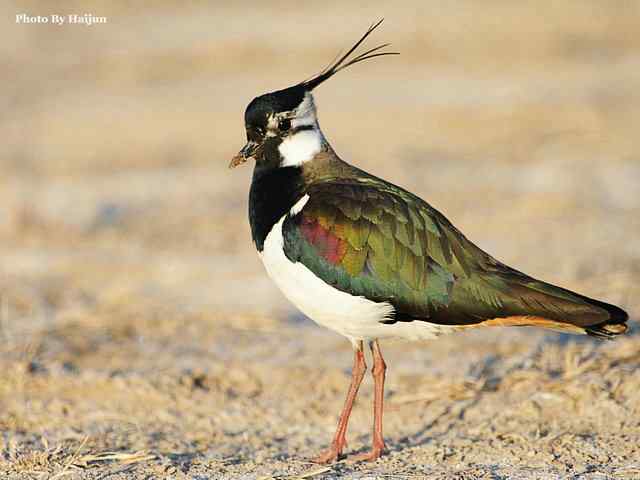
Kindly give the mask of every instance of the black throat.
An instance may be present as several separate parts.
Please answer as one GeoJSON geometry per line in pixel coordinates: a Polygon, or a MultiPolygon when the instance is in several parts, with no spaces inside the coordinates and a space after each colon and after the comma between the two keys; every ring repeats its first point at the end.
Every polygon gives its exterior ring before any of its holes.
{"type": "Polygon", "coordinates": [[[253,240],[259,252],[263,250],[266,237],[274,226],[304,194],[304,184],[301,168],[296,166],[269,168],[256,164],[254,171],[249,197],[249,218],[253,240]]]}

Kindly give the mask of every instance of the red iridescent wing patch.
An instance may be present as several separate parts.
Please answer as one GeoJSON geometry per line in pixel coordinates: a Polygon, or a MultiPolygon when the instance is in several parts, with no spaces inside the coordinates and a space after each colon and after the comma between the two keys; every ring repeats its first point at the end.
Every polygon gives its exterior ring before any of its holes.
{"type": "Polygon", "coordinates": [[[301,231],[306,241],[315,247],[319,256],[323,258],[328,262],[334,265],[340,264],[347,250],[347,246],[346,242],[338,237],[332,232],[321,225],[319,221],[314,218],[303,215],[300,225],[301,231]]]}

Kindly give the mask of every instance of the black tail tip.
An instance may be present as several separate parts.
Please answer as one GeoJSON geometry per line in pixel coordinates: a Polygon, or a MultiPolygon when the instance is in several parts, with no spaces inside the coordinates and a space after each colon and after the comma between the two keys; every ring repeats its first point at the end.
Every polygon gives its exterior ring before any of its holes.
{"type": "Polygon", "coordinates": [[[605,338],[612,338],[618,335],[624,334],[628,331],[628,327],[626,324],[629,318],[627,312],[620,308],[613,305],[605,304],[601,304],[600,306],[606,309],[610,316],[609,320],[596,325],[585,327],[586,334],[596,337],[605,338]]]}

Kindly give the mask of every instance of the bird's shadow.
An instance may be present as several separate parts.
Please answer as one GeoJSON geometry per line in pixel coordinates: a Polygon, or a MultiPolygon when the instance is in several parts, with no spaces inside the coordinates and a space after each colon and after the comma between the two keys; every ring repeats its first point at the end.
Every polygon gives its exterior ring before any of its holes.
{"type": "Polygon", "coordinates": [[[543,339],[518,362],[503,372],[498,371],[503,359],[500,355],[492,354],[485,357],[481,362],[471,365],[465,377],[483,382],[482,387],[470,398],[458,401],[450,401],[440,413],[413,433],[402,437],[393,443],[389,442],[388,446],[390,450],[400,452],[406,449],[423,446],[444,438],[464,420],[466,413],[480,402],[485,394],[499,390],[504,377],[510,373],[525,368],[540,352],[547,340],[543,339]],[[432,432],[446,418],[450,419],[444,430],[432,432]]]}
{"type": "MultiPolygon", "coordinates": [[[[461,401],[448,403],[438,415],[411,434],[402,437],[393,442],[388,441],[387,445],[390,450],[400,452],[406,449],[424,446],[444,438],[463,421],[467,411],[477,405],[485,394],[499,390],[504,379],[511,374],[520,370],[526,370],[542,352],[544,348],[550,345],[557,345],[565,347],[571,344],[586,345],[608,341],[587,336],[579,336],[568,334],[560,334],[554,333],[543,337],[517,362],[501,372],[497,367],[504,361],[499,355],[489,355],[481,362],[471,366],[466,376],[472,378],[483,379],[484,385],[471,399],[461,401]],[[445,429],[437,432],[433,431],[442,420],[451,418],[445,429]]],[[[635,336],[640,333],[636,331],[630,334],[635,336]]]]}

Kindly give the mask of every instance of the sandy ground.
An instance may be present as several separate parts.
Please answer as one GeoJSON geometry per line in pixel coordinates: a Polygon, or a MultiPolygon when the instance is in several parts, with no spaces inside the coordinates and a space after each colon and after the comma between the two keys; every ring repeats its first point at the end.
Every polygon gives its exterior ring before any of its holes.
{"type": "MultiPolygon", "coordinates": [[[[49,2],[5,2],[2,7],[0,146],[0,477],[10,479],[108,479],[433,478],[437,479],[640,478],[640,336],[632,334],[612,343],[525,329],[476,331],[421,344],[383,343],[389,369],[385,416],[388,456],[374,463],[315,466],[306,460],[329,443],[348,383],[351,355],[349,343],[298,314],[269,282],[252,247],[246,216],[250,168],[227,171],[228,160],[244,143],[242,111],[254,95],[287,86],[316,72],[381,15],[387,19],[374,41],[391,41],[402,54],[344,72],[316,92],[321,124],[334,147],[345,159],[418,193],[446,214],[471,239],[502,260],[533,275],[624,307],[637,320],[640,306],[640,3],[599,1],[521,2],[414,2],[392,7],[331,2],[300,7],[285,1],[230,7],[199,3],[156,2],[154,8],[119,2],[51,6],[49,2]],[[14,15],[88,12],[109,17],[106,25],[15,25],[14,15]]],[[[370,442],[372,387],[368,376],[349,426],[349,452],[363,451],[370,442]]]]}

